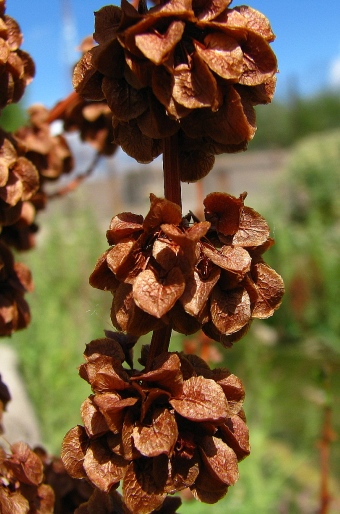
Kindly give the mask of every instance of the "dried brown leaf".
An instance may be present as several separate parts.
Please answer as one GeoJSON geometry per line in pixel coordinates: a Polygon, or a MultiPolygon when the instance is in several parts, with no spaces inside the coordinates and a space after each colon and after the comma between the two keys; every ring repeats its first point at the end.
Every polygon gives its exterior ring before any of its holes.
{"type": "Polygon", "coordinates": [[[25,484],[37,486],[42,482],[43,476],[43,466],[40,459],[30,448],[25,442],[18,442],[11,445],[11,449],[12,455],[7,459],[5,461],[6,466],[10,468],[17,480],[25,484]]]}
{"type": "Polygon", "coordinates": [[[194,41],[196,51],[200,57],[204,60],[211,70],[221,77],[227,80],[236,81],[240,78],[243,70],[243,53],[237,41],[233,38],[219,32],[215,32],[207,35],[204,39],[204,46],[194,41]]]}
{"type": "Polygon", "coordinates": [[[246,5],[241,5],[243,6],[235,7],[235,10],[239,12],[246,20],[247,28],[255,32],[261,36],[269,42],[274,41],[275,37],[274,33],[272,31],[269,21],[263,14],[256,10],[246,5]]]}
{"type": "Polygon", "coordinates": [[[148,59],[158,66],[164,62],[168,57],[169,53],[173,51],[177,43],[181,40],[184,30],[185,25],[184,22],[176,20],[169,24],[165,33],[153,32],[138,34],[135,37],[135,43],[137,47],[144,55],[148,59]]]}
{"type": "Polygon", "coordinates": [[[89,282],[92,287],[97,288],[103,290],[109,290],[113,291],[117,289],[119,283],[115,276],[112,272],[108,265],[107,260],[107,256],[110,251],[110,248],[99,258],[96,264],[94,269],[89,278],[89,282]]]}
{"type": "Polygon", "coordinates": [[[191,491],[196,499],[202,502],[209,504],[213,504],[217,502],[225,496],[228,490],[229,486],[225,484],[211,475],[204,466],[201,466],[199,474],[194,484],[190,488],[191,491]]]}
{"type": "Polygon", "coordinates": [[[46,484],[41,484],[38,488],[36,493],[35,502],[37,510],[37,514],[54,514],[55,510],[55,494],[53,489],[50,485],[46,484]]]}
{"type": "Polygon", "coordinates": [[[166,137],[169,137],[174,134],[179,130],[179,125],[177,121],[168,116],[163,106],[153,95],[149,94],[149,105],[147,110],[137,118],[137,124],[143,134],[154,139],[162,139],[166,137]]]}
{"type": "Polygon", "coordinates": [[[174,306],[167,315],[169,322],[175,331],[185,335],[190,335],[196,333],[201,327],[201,318],[205,319],[205,314],[209,316],[208,307],[203,309],[203,314],[201,311],[198,317],[192,316],[185,311],[183,307],[178,300],[174,306]]]}
{"type": "Polygon", "coordinates": [[[182,182],[195,182],[205,177],[210,172],[213,167],[215,160],[214,154],[205,142],[203,138],[189,138],[182,130],[180,141],[179,150],[180,172],[180,178],[182,182]]]}
{"type": "Polygon", "coordinates": [[[128,468],[123,481],[123,492],[125,504],[133,514],[148,514],[157,509],[164,501],[166,494],[163,490],[157,487],[152,475],[151,462],[138,460],[131,463],[128,468]]]}
{"type": "Polygon", "coordinates": [[[183,385],[183,393],[182,397],[170,400],[170,403],[179,415],[196,422],[200,422],[209,421],[219,423],[223,421],[228,416],[228,405],[223,390],[215,381],[200,376],[193,377],[185,381],[183,385]]]}
{"type": "Polygon", "coordinates": [[[22,199],[23,191],[23,183],[17,175],[10,173],[7,182],[6,186],[0,189],[0,199],[7,203],[10,206],[15,206],[22,199]]]}
{"type": "Polygon", "coordinates": [[[135,447],[139,450],[141,454],[147,457],[155,457],[162,454],[171,455],[177,439],[178,431],[174,413],[165,408],[157,408],[152,415],[151,425],[145,425],[142,423],[137,423],[133,431],[133,438],[135,447]]]}
{"type": "Polygon", "coordinates": [[[74,70],[73,77],[73,86],[76,91],[85,98],[96,100],[102,100],[105,98],[101,88],[101,85],[103,76],[98,72],[96,70],[92,62],[92,50],[86,52],[77,64],[74,70]]]}
{"type": "Polygon", "coordinates": [[[117,79],[104,77],[102,84],[102,90],[105,96],[107,102],[115,118],[121,121],[127,122],[140,116],[148,107],[148,99],[145,90],[137,90],[133,88],[127,83],[125,79],[117,79]]]}
{"type": "Polygon", "coordinates": [[[222,439],[227,445],[233,449],[239,461],[246,457],[250,452],[249,435],[249,431],[247,426],[245,422],[237,415],[235,415],[230,418],[228,418],[225,424],[220,426],[221,435],[222,439]]]}
{"type": "Polygon", "coordinates": [[[83,423],[86,430],[88,436],[91,437],[100,436],[104,434],[110,430],[106,422],[104,417],[93,402],[93,394],[82,403],[80,411],[83,423]]]}
{"type": "Polygon", "coordinates": [[[192,316],[198,316],[206,303],[213,288],[217,282],[220,276],[220,272],[219,268],[215,266],[211,271],[205,280],[200,277],[200,274],[195,271],[192,275],[186,277],[186,284],[185,289],[180,299],[180,301],[185,311],[192,316]]]}
{"type": "Polygon", "coordinates": [[[92,483],[102,491],[108,493],[113,486],[123,479],[128,465],[128,461],[110,451],[106,444],[105,440],[101,439],[96,439],[91,441],[84,460],[84,468],[89,479],[92,483]]]}
{"type": "Polygon", "coordinates": [[[202,245],[202,249],[204,254],[215,264],[220,267],[238,276],[238,280],[241,280],[245,274],[250,270],[251,261],[251,257],[247,251],[240,247],[223,246],[220,250],[218,250],[207,245],[202,245]]]}
{"type": "Polygon", "coordinates": [[[18,157],[16,162],[12,169],[13,173],[20,178],[23,184],[22,201],[29,200],[38,189],[39,185],[39,175],[37,170],[35,166],[29,160],[24,157],[18,157]]]}
{"type": "Polygon", "coordinates": [[[108,356],[112,358],[121,362],[125,361],[125,355],[119,340],[120,335],[110,331],[110,337],[96,339],[91,341],[90,343],[86,344],[86,348],[84,352],[84,357],[87,359],[94,354],[99,354],[108,356]],[[117,339],[116,341],[115,336],[117,339]]]}
{"type": "Polygon", "coordinates": [[[252,313],[252,317],[263,319],[270,317],[274,312],[280,306],[284,292],[284,284],[281,276],[265,263],[259,262],[253,266],[251,271],[259,296],[252,313]]]}
{"type": "Polygon", "coordinates": [[[183,275],[179,267],[175,267],[170,270],[164,279],[160,280],[152,270],[146,270],[139,274],[133,285],[133,295],[136,305],[142,310],[159,319],[167,313],[181,296],[184,291],[185,283],[183,275]]]}
{"type": "Polygon", "coordinates": [[[239,82],[240,84],[248,86],[257,86],[272,78],[277,71],[277,60],[275,54],[266,40],[262,37],[254,32],[248,32],[246,41],[242,43],[243,57],[243,72],[239,82]]]}
{"type": "Polygon", "coordinates": [[[154,194],[150,194],[150,203],[151,203],[149,212],[145,218],[143,225],[145,232],[150,233],[154,232],[155,230],[163,224],[168,224],[179,225],[182,220],[182,214],[180,206],[170,201],[163,198],[157,198],[154,194]]]}
{"type": "Polygon", "coordinates": [[[122,16],[122,10],[118,6],[112,5],[108,5],[103,7],[94,13],[95,15],[95,31],[93,35],[94,39],[99,43],[105,43],[109,41],[115,37],[117,29],[119,26],[122,16]]]}
{"type": "Polygon", "coordinates": [[[173,397],[180,396],[183,390],[183,380],[179,356],[174,353],[164,353],[153,360],[152,366],[153,370],[131,378],[131,380],[142,380],[146,382],[151,382],[157,385],[162,389],[171,393],[173,397]]]}
{"type": "Polygon", "coordinates": [[[129,122],[120,122],[117,120],[114,121],[114,142],[119,145],[127,154],[137,160],[137,162],[144,163],[148,163],[154,160],[159,155],[162,153],[162,141],[160,140],[151,138],[143,134],[137,124],[136,120],[132,120],[129,122]]]}
{"type": "Polygon", "coordinates": [[[194,109],[208,107],[216,110],[219,104],[218,97],[218,92],[216,80],[210,70],[208,66],[197,54],[193,54],[192,61],[190,64],[179,64],[174,70],[174,84],[172,94],[174,101],[183,106],[190,109],[194,109]]]}
{"type": "Polygon", "coordinates": [[[89,439],[83,426],[78,425],[68,431],[63,440],[61,451],[61,457],[66,470],[69,475],[74,478],[85,478],[86,474],[83,467],[83,463],[87,447],[89,443],[89,439]]]}
{"type": "Polygon", "coordinates": [[[269,227],[265,219],[257,212],[252,208],[244,206],[241,212],[238,229],[233,238],[233,245],[245,247],[254,247],[259,246],[265,243],[269,237],[269,227]]]}
{"type": "Polygon", "coordinates": [[[228,7],[232,0],[210,0],[209,2],[205,2],[201,1],[194,4],[195,8],[195,13],[198,19],[198,20],[206,22],[215,18],[220,14],[228,7]]]}
{"type": "Polygon", "coordinates": [[[162,321],[150,315],[138,307],[135,303],[133,298],[132,285],[121,283],[115,293],[111,311],[111,319],[113,324],[117,329],[138,337],[164,326],[162,321]]]}
{"type": "Polygon", "coordinates": [[[142,232],[143,216],[134,214],[129,212],[123,212],[113,217],[111,221],[109,229],[106,233],[107,238],[109,245],[114,245],[118,243],[123,239],[131,237],[136,237],[142,232]]]}
{"type": "Polygon", "coordinates": [[[211,193],[204,199],[205,215],[206,219],[211,222],[212,226],[219,232],[225,235],[233,235],[238,230],[239,226],[241,212],[243,207],[245,194],[241,195],[237,198],[231,195],[224,193],[211,193]]]}
{"type": "Polygon", "coordinates": [[[238,465],[238,461],[235,452],[221,439],[211,436],[205,436],[201,442],[199,447],[204,462],[211,474],[219,480],[228,485],[234,485],[239,478],[238,465]]]}
{"type": "Polygon", "coordinates": [[[123,390],[129,388],[128,376],[122,366],[121,362],[112,357],[107,355],[94,354],[87,357],[87,363],[82,365],[86,369],[86,374],[93,390],[99,392],[117,390],[123,390]]]}
{"type": "Polygon", "coordinates": [[[211,294],[211,306],[210,308],[212,321],[218,330],[223,334],[227,335],[235,333],[244,327],[249,321],[251,317],[251,306],[248,292],[242,287],[229,291],[223,291],[216,285],[211,294]]]}
{"type": "Polygon", "coordinates": [[[119,433],[121,431],[125,415],[126,409],[136,404],[138,399],[134,397],[130,397],[123,399],[117,394],[113,393],[104,393],[100,394],[96,394],[93,400],[95,404],[99,409],[105,418],[107,424],[110,430],[115,434],[119,433]]]}
{"type": "Polygon", "coordinates": [[[1,514],[29,514],[30,510],[30,506],[28,501],[19,491],[11,492],[7,489],[9,488],[1,487],[0,490],[0,502],[1,514]]]}

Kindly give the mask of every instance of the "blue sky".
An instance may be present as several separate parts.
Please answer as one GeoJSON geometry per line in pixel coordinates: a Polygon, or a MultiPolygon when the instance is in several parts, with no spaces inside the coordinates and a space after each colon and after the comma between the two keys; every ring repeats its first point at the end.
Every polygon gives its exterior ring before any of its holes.
{"type": "MultiPolygon", "coordinates": [[[[304,95],[310,95],[325,87],[332,86],[340,90],[340,0],[328,0],[328,2],[319,2],[311,0],[234,0],[231,7],[245,3],[261,11],[270,19],[272,27],[277,37],[272,46],[278,57],[280,73],[278,77],[277,98],[284,98],[292,89],[304,95]]],[[[24,43],[21,47],[31,54],[36,63],[37,71],[36,77],[28,89],[25,103],[41,102],[49,108],[71,91],[70,77],[72,65],[79,57],[77,46],[83,37],[93,32],[94,12],[108,3],[101,0],[7,0],[7,13],[18,21],[24,34],[24,43]]]]}

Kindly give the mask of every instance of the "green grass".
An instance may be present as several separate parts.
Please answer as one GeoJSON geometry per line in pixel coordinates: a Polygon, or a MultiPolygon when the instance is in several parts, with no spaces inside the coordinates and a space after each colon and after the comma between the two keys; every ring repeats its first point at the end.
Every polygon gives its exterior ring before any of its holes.
{"type": "Polygon", "coordinates": [[[26,297],[31,307],[32,319],[30,326],[25,330],[13,335],[11,342],[20,354],[22,370],[31,397],[36,407],[42,428],[44,443],[51,452],[59,453],[62,439],[68,429],[80,422],[79,411],[80,405],[89,393],[89,386],[78,375],[77,368],[83,361],[82,355],[86,344],[92,339],[103,336],[103,329],[112,328],[109,317],[110,295],[93,289],[88,285],[88,278],[98,257],[107,246],[105,234],[100,234],[89,211],[78,212],[75,217],[63,216],[61,203],[60,210],[53,209],[53,216],[47,218],[35,249],[16,258],[23,260],[29,265],[34,277],[35,291],[26,297]]]}

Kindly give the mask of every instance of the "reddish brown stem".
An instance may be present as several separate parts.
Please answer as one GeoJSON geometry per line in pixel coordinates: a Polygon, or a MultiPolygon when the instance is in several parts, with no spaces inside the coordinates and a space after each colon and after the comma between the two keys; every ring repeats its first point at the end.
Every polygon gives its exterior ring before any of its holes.
{"type": "MultiPolygon", "coordinates": [[[[177,204],[181,207],[181,187],[179,163],[178,150],[178,136],[177,133],[169,138],[165,138],[163,142],[163,164],[164,186],[164,192],[165,198],[177,204]]],[[[171,325],[166,325],[165,327],[153,332],[150,349],[145,369],[150,370],[153,359],[162,353],[168,351],[172,329],[171,325]]]]}
{"type": "Polygon", "coordinates": [[[50,110],[48,118],[48,122],[51,123],[61,117],[69,106],[71,104],[77,99],[79,98],[79,97],[78,93],[74,92],[72,92],[63,100],[59,102],[50,110]]]}
{"type": "Polygon", "coordinates": [[[153,332],[150,348],[146,365],[145,370],[147,372],[151,369],[151,365],[154,359],[163,352],[167,352],[169,346],[171,335],[172,329],[171,325],[167,325],[162,328],[153,332]]]}
{"type": "Polygon", "coordinates": [[[179,167],[178,142],[178,133],[174,134],[174,135],[164,139],[163,144],[163,162],[164,184],[164,192],[165,198],[181,206],[182,206],[181,193],[180,168],[179,167]]]}

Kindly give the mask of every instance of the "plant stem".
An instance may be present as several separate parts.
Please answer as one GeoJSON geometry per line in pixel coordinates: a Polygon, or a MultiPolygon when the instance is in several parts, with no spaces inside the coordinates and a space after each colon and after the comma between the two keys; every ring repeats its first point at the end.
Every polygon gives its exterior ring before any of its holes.
{"type": "MultiPolygon", "coordinates": [[[[178,135],[177,133],[163,140],[163,165],[164,187],[164,194],[166,199],[181,206],[182,206],[181,195],[181,187],[179,163],[178,150],[178,135]]],[[[153,359],[164,352],[168,351],[172,329],[171,325],[165,325],[167,326],[153,332],[150,349],[146,365],[146,371],[150,370],[153,359]]]]}
{"type": "Polygon", "coordinates": [[[174,134],[174,135],[164,139],[163,144],[163,163],[164,185],[164,192],[165,198],[181,206],[182,206],[181,193],[180,168],[179,167],[178,144],[178,133],[174,134]]]}
{"type": "Polygon", "coordinates": [[[167,352],[170,341],[172,329],[171,325],[167,325],[162,328],[154,331],[152,336],[150,348],[146,365],[145,372],[150,371],[153,360],[159,355],[164,352],[167,352]]]}

